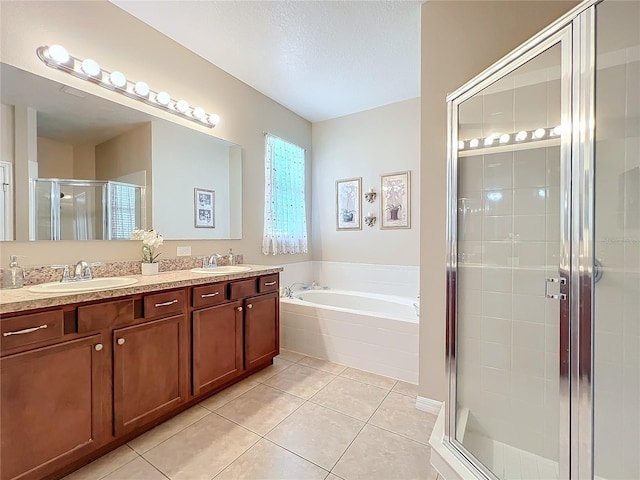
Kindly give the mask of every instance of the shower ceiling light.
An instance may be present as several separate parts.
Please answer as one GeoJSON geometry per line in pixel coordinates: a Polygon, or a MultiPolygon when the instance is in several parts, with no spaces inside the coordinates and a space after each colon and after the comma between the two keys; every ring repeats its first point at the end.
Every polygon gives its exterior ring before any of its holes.
{"type": "Polygon", "coordinates": [[[71,56],[63,46],[55,44],[54,45],[38,47],[36,51],[38,56],[47,66],[61,70],[74,76],[117,92],[129,97],[192,121],[206,127],[213,128],[220,122],[220,117],[216,114],[209,114],[202,108],[192,108],[186,100],[174,101],[168,93],[164,91],[157,93],[151,90],[148,84],[142,81],[129,81],[123,73],[118,71],[109,72],[101,68],[97,61],[90,59],[81,59],[71,56]]]}
{"type": "MultiPolygon", "coordinates": [[[[473,138],[468,141],[468,148],[477,148],[482,141],[483,146],[489,148],[493,147],[513,145],[515,143],[530,143],[545,139],[545,137],[558,137],[562,132],[563,129],[560,125],[553,128],[547,127],[527,131],[523,130],[512,134],[494,134],[482,139],[473,138]],[[498,139],[499,145],[494,145],[498,139]]],[[[464,150],[467,140],[458,140],[458,150],[464,150]]]]}

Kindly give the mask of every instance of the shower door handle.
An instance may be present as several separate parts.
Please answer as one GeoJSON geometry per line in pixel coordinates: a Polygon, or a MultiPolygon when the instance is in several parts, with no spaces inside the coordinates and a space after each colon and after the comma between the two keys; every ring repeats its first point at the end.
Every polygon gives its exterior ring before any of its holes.
{"type": "Polygon", "coordinates": [[[566,300],[566,294],[561,293],[553,294],[549,293],[548,288],[549,284],[556,283],[560,285],[565,285],[567,281],[563,278],[547,277],[545,280],[545,298],[562,300],[566,300]]]}

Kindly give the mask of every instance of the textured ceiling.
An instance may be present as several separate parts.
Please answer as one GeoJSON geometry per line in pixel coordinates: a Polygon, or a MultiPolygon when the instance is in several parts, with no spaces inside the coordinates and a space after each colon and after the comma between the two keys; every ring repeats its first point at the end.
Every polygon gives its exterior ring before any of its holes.
{"type": "Polygon", "coordinates": [[[325,120],[420,96],[420,1],[178,1],[174,0],[154,1],[111,0],[113,3],[222,69],[312,122],[325,120]]]}

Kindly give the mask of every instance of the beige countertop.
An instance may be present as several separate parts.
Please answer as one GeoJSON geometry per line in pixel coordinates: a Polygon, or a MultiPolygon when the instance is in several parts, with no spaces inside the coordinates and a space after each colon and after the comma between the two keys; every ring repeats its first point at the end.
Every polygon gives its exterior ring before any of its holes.
{"type": "Polygon", "coordinates": [[[280,267],[242,264],[252,268],[248,271],[222,275],[198,274],[190,272],[190,270],[179,270],[164,272],[152,276],[133,275],[127,276],[138,280],[136,284],[112,289],[77,293],[60,293],[50,294],[34,293],[29,290],[29,286],[11,290],[0,290],[0,314],[4,314],[54,306],[119,297],[136,294],[153,292],[162,290],[233,280],[248,278],[281,272],[284,268],[280,267]]]}

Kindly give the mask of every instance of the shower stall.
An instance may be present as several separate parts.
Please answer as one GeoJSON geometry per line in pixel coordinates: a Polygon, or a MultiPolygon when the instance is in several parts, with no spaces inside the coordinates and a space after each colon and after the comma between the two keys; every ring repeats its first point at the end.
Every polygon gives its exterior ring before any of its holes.
{"type": "Polygon", "coordinates": [[[447,363],[449,391],[446,407],[444,443],[452,453],[480,479],[640,479],[640,2],[636,1],[586,1],[448,97],[449,117],[447,319],[447,363]]]}

